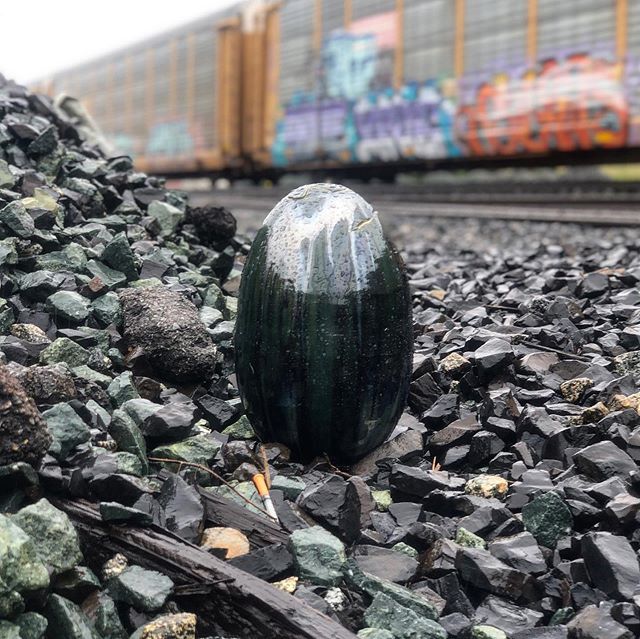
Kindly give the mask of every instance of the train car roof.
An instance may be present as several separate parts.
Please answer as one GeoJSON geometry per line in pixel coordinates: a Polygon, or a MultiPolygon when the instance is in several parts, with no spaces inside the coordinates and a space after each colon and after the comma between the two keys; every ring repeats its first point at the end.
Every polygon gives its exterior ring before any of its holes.
{"type": "Polygon", "coordinates": [[[228,17],[237,14],[240,7],[246,4],[246,0],[240,0],[223,9],[208,14],[147,38],[116,49],[108,53],[97,56],[85,62],[62,69],[32,83],[36,85],[42,82],[53,80],[70,73],[85,70],[100,63],[108,63],[129,54],[135,53],[166,41],[171,38],[189,33],[228,17]]]}

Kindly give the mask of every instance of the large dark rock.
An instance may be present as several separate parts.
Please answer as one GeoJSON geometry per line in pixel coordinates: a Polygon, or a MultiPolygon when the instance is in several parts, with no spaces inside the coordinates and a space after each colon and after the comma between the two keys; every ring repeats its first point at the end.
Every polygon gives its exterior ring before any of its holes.
{"type": "Polygon", "coordinates": [[[123,312],[124,337],[131,348],[141,348],[146,358],[161,376],[177,381],[206,380],[212,376],[216,360],[216,350],[211,338],[199,317],[196,307],[181,294],[158,287],[122,290],[119,294],[123,312]]]}
{"type": "Polygon", "coordinates": [[[235,218],[228,210],[223,207],[209,206],[201,207],[188,207],[185,221],[195,227],[199,241],[206,246],[215,245],[230,239],[235,235],[237,226],[235,218]]]}
{"type": "Polygon", "coordinates": [[[611,441],[603,441],[586,447],[581,450],[576,452],[573,456],[573,460],[578,470],[586,475],[595,481],[602,481],[610,477],[617,475],[625,477],[631,472],[637,470],[637,465],[629,455],[622,450],[611,441]]]}
{"type": "Polygon", "coordinates": [[[52,437],[42,416],[33,400],[25,392],[23,387],[4,365],[0,364],[0,466],[22,461],[33,465],[38,466],[52,442],[52,437]]]}
{"type": "Polygon", "coordinates": [[[582,553],[593,584],[613,598],[620,599],[630,599],[638,590],[640,594],[640,568],[636,554],[630,544],[625,537],[605,532],[591,532],[582,538],[582,553]]]}

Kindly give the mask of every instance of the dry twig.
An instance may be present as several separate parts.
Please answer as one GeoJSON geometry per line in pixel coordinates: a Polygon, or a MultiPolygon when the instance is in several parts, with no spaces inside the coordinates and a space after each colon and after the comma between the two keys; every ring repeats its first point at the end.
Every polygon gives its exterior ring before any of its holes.
{"type": "Polygon", "coordinates": [[[221,476],[217,473],[204,465],[193,462],[166,458],[150,457],[147,459],[151,462],[160,463],[169,463],[178,465],[178,471],[183,466],[193,467],[209,474],[220,481],[245,502],[257,509],[272,520],[272,518],[270,514],[260,506],[259,506],[243,495],[221,476]]]}

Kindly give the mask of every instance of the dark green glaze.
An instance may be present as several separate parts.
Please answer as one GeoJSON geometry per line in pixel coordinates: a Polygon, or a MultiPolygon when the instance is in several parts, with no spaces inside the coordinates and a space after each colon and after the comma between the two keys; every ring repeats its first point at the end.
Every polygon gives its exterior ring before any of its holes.
{"type": "Polygon", "coordinates": [[[349,189],[336,185],[314,184],[294,190],[275,207],[256,236],[243,271],[235,333],[236,375],[247,416],[262,441],[278,441],[290,447],[296,457],[305,460],[326,453],[333,459],[352,463],[383,442],[397,423],[405,405],[411,370],[412,335],[410,295],[403,262],[391,244],[385,239],[376,213],[362,198],[349,189]]]}

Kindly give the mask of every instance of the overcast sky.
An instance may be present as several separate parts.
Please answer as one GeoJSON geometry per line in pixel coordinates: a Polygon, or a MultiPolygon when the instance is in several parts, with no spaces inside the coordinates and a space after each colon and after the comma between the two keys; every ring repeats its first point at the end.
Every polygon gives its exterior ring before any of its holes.
{"type": "Polygon", "coordinates": [[[153,2],[146,0],[14,0],[0,0],[0,24],[2,28],[0,39],[0,72],[22,83],[29,83],[47,76],[54,72],[91,59],[226,7],[238,0],[188,0],[153,2]]]}

